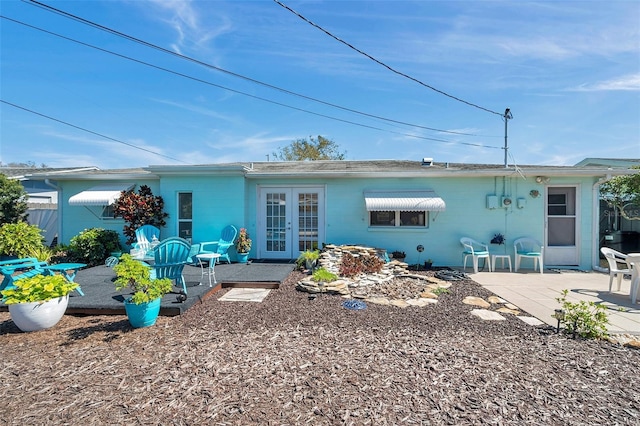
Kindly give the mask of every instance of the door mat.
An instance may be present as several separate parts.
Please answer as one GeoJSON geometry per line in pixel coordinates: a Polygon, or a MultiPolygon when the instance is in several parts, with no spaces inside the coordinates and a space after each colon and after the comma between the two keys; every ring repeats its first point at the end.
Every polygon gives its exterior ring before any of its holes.
{"type": "Polygon", "coordinates": [[[253,302],[262,302],[270,292],[270,289],[242,288],[232,288],[226,293],[217,300],[222,301],[230,301],[253,302]]]}

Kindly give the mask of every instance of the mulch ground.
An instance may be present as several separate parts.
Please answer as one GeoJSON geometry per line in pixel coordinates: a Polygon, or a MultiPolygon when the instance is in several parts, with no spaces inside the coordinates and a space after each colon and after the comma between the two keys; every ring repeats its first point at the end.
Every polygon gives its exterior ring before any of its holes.
{"type": "Polygon", "coordinates": [[[177,318],[160,317],[156,326],[133,330],[124,316],[77,317],[67,315],[52,329],[34,333],[20,333],[6,312],[0,314],[0,425],[53,424],[298,425],[497,424],[560,424],[564,425],[635,424],[640,423],[640,351],[601,341],[574,340],[548,327],[533,327],[508,314],[506,322],[483,321],[469,314],[474,307],[460,303],[465,296],[487,297],[492,294],[471,280],[456,281],[435,305],[405,308],[371,305],[360,311],[344,309],[340,296],[321,294],[315,301],[294,288],[301,275],[294,271],[279,290],[273,290],[263,303],[220,302],[224,290],[177,318]]]}

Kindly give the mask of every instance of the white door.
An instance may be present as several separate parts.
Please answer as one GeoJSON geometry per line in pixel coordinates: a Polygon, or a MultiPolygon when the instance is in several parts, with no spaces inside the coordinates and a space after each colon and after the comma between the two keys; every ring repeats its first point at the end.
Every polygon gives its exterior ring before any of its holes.
{"type": "Polygon", "coordinates": [[[562,265],[570,266],[579,264],[578,231],[577,227],[579,223],[577,212],[579,213],[577,191],[577,187],[573,186],[567,187],[552,187],[547,187],[546,212],[546,243],[544,251],[544,262],[545,266],[562,265]]]}
{"type": "Polygon", "coordinates": [[[320,248],[324,238],[324,187],[260,187],[258,195],[258,242],[259,248],[257,257],[268,259],[296,259],[303,250],[320,248]]]}

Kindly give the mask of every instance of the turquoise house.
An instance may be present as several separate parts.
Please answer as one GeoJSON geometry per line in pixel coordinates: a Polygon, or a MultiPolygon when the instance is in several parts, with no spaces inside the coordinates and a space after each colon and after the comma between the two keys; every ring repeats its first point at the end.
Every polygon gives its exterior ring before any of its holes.
{"type": "Polygon", "coordinates": [[[246,228],[254,242],[250,256],[255,259],[296,259],[301,251],[329,244],[358,244],[407,252],[407,263],[420,263],[432,258],[434,265],[462,266],[460,237],[468,237],[487,243],[498,233],[505,237],[505,245],[489,245],[492,253],[513,255],[513,240],[523,236],[533,237],[545,244],[545,266],[569,266],[588,270],[599,265],[599,184],[613,176],[633,173],[637,170],[596,165],[576,166],[520,166],[438,163],[426,158],[421,161],[388,160],[344,161],[256,162],[202,165],[152,166],[137,169],[77,171],[62,176],[36,172],[28,178],[32,180],[46,180],[57,188],[58,196],[60,242],[66,242],[85,228],[98,227],[122,232],[124,222],[111,216],[110,207],[123,190],[148,185],[154,194],[163,197],[168,218],[166,227],[161,230],[161,238],[178,235],[195,243],[218,239],[222,228],[229,224],[246,228]]]}

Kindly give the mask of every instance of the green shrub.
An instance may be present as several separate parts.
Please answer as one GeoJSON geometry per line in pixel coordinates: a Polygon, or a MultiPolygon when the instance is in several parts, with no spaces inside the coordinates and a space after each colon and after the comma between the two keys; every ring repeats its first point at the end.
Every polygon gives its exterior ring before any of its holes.
{"type": "Polygon", "coordinates": [[[43,302],[65,296],[78,287],[78,284],[69,282],[61,275],[57,274],[55,275],[37,275],[33,277],[26,278],[15,281],[13,288],[2,291],[3,301],[7,305],[11,304],[37,302],[43,302]]]}
{"type": "Polygon", "coordinates": [[[603,305],[590,301],[570,302],[566,300],[568,290],[562,290],[562,297],[556,299],[561,305],[565,315],[559,320],[567,333],[576,334],[581,337],[589,339],[596,339],[605,337],[608,335],[606,327],[609,321],[606,312],[607,308],[603,305]]]}
{"type": "Polygon", "coordinates": [[[68,254],[74,259],[87,264],[91,266],[95,266],[103,263],[106,258],[114,251],[120,250],[119,235],[116,231],[99,228],[84,229],[80,234],[73,237],[70,242],[68,254]]]}
{"type": "Polygon", "coordinates": [[[337,280],[338,277],[334,274],[323,268],[320,268],[313,272],[312,279],[317,282],[331,282],[337,280]]]}
{"type": "Polygon", "coordinates": [[[19,258],[32,257],[32,252],[39,250],[43,247],[44,239],[39,228],[35,225],[31,225],[25,222],[20,222],[16,223],[6,223],[0,226],[0,254],[8,256],[15,256],[19,258]]]}
{"type": "Polygon", "coordinates": [[[150,271],[148,266],[139,261],[134,259],[128,254],[124,254],[120,259],[119,263],[115,265],[113,269],[116,274],[115,286],[117,291],[130,288],[134,293],[130,299],[134,304],[148,303],[172,291],[172,282],[169,278],[156,279],[152,280],[150,277],[150,271]]]}

